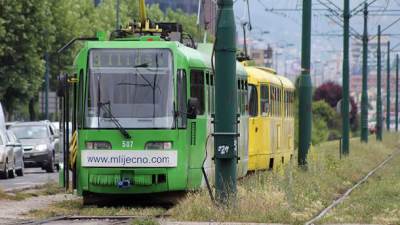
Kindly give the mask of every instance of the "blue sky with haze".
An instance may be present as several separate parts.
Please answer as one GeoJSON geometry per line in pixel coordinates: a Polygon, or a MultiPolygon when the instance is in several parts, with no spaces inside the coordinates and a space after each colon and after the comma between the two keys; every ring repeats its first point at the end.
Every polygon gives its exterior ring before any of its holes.
{"type": "MultiPolygon", "coordinates": [[[[300,55],[301,31],[301,10],[290,12],[266,11],[265,8],[272,9],[301,9],[302,0],[250,0],[251,19],[253,26],[253,30],[250,34],[250,43],[254,43],[261,47],[269,43],[276,44],[283,46],[288,43],[296,45],[291,51],[292,54],[300,55]],[[263,31],[269,31],[269,34],[261,34],[263,31]]],[[[400,12],[391,13],[391,16],[382,16],[382,11],[386,9],[392,10],[395,9],[400,9],[400,0],[378,0],[369,7],[372,11],[369,20],[369,32],[374,35],[377,30],[377,24],[381,24],[385,27],[400,17],[400,12]]],[[[342,38],[335,36],[328,37],[326,36],[312,36],[312,56],[313,60],[329,58],[332,52],[339,52],[342,48],[342,38]]],[[[324,15],[330,13],[327,11],[313,11],[313,34],[322,33],[342,34],[342,28],[329,19],[324,15]]],[[[236,0],[234,7],[239,36],[242,36],[240,25],[241,21],[247,21],[247,15],[244,0],[236,0]]],[[[327,9],[320,2],[327,4],[331,2],[343,10],[343,0],[313,0],[313,9],[327,9]]],[[[351,26],[361,34],[363,27],[362,12],[351,19],[351,26]]],[[[360,0],[351,0],[351,10],[364,1],[360,0]]],[[[400,23],[391,28],[386,32],[395,33],[400,27],[400,23]]],[[[398,37],[391,37],[392,41],[396,43],[400,40],[398,37]]],[[[331,3],[330,7],[335,8],[331,3]]],[[[366,2],[371,2],[374,0],[370,0],[366,2]]]]}

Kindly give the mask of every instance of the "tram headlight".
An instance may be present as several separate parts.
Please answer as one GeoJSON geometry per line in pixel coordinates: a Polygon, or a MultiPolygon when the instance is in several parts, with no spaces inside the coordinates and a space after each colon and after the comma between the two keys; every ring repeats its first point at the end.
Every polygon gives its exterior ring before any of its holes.
{"type": "Polygon", "coordinates": [[[104,141],[87,141],[86,144],[86,149],[90,150],[97,149],[112,149],[112,146],[110,142],[104,141]]]}
{"type": "Polygon", "coordinates": [[[172,142],[147,142],[145,146],[145,149],[148,150],[165,150],[172,149],[172,142]]]}

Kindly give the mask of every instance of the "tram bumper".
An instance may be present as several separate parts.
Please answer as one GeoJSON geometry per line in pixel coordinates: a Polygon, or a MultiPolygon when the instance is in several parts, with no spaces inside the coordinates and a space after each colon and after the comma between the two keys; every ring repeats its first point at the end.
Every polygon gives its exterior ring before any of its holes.
{"type": "Polygon", "coordinates": [[[85,169],[84,175],[81,179],[83,192],[84,191],[95,193],[122,194],[139,194],[144,193],[167,192],[174,188],[168,184],[168,168],[156,168],[158,169],[150,168],[131,169],[121,168],[91,168],[89,169],[85,169]]]}

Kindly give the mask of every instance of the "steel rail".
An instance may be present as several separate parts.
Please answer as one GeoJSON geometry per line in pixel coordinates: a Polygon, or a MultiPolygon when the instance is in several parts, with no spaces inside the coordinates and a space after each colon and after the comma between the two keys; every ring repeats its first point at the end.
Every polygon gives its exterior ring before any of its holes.
{"type": "Polygon", "coordinates": [[[165,214],[155,214],[157,215],[145,216],[94,216],[58,216],[38,221],[30,221],[20,222],[17,224],[26,225],[39,225],[48,223],[53,222],[60,221],[81,220],[113,220],[120,221],[134,219],[146,219],[153,218],[157,219],[169,217],[171,215],[165,214]]]}

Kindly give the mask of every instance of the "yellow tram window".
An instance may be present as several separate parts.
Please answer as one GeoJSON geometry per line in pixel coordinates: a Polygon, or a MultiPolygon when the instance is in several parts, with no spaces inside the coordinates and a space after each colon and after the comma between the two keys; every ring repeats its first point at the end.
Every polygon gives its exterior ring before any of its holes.
{"type": "Polygon", "coordinates": [[[249,92],[248,90],[249,100],[249,116],[252,117],[256,117],[258,114],[258,95],[256,86],[252,85],[250,85],[248,86],[249,92]]]}
{"type": "Polygon", "coordinates": [[[261,100],[260,98],[261,104],[261,114],[262,116],[266,116],[268,115],[269,107],[269,101],[268,97],[269,95],[268,91],[268,87],[264,85],[262,85],[261,88],[261,100]]]}

